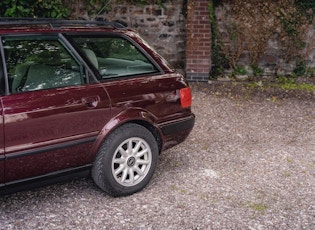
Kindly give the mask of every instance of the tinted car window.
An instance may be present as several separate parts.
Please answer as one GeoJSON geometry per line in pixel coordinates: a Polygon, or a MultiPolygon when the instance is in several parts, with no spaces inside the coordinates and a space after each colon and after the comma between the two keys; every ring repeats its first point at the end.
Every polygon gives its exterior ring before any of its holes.
{"type": "Polygon", "coordinates": [[[8,74],[10,92],[14,93],[61,87],[76,85],[82,84],[82,72],[80,66],[75,60],[57,39],[49,38],[38,38],[38,36],[33,36],[31,37],[18,37],[4,38],[3,42],[8,74]]]}
{"type": "Polygon", "coordinates": [[[149,60],[137,47],[127,40],[121,37],[89,37],[84,36],[80,37],[74,37],[74,40],[90,60],[97,69],[103,78],[115,77],[144,74],[153,73],[157,72],[157,69],[149,60]]]}

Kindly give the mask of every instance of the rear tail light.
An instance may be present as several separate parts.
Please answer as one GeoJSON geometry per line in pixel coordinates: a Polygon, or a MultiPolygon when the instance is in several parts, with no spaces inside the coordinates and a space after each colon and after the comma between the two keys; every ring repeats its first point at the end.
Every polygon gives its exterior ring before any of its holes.
{"type": "Polygon", "coordinates": [[[180,89],[180,99],[182,108],[186,108],[191,106],[192,104],[192,97],[191,90],[188,86],[187,88],[184,88],[180,89]]]}

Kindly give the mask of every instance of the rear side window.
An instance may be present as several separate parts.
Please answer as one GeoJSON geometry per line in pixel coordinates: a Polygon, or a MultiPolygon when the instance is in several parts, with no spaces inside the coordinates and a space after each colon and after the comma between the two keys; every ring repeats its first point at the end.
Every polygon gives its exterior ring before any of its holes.
{"type": "Polygon", "coordinates": [[[77,37],[73,37],[73,38],[77,46],[82,49],[83,52],[99,72],[102,78],[108,78],[125,76],[136,75],[150,74],[158,72],[157,68],[153,64],[136,46],[127,40],[121,37],[91,37],[83,36],[77,37]]]}
{"type": "Polygon", "coordinates": [[[6,61],[8,76],[9,88],[11,93],[15,93],[62,87],[77,85],[83,84],[83,78],[82,69],[80,66],[60,42],[57,38],[53,38],[33,36],[29,36],[27,37],[9,37],[2,39],[6,61]]]}

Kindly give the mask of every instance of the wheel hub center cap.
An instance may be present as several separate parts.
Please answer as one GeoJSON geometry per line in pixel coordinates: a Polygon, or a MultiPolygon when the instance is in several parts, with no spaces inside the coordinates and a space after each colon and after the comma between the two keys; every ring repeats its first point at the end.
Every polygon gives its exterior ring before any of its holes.
{"type": "Polygon", "coordinates": [[[127,161],[127,165],[130,167],[134,166],[136,162],[136,161],[135,157],[130,157],[127,161]]]}

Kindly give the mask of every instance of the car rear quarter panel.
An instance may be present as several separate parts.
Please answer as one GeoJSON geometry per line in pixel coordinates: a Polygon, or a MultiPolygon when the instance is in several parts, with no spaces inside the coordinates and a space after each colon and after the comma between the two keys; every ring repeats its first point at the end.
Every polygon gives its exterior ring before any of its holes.
{"type": "Polygon", "coordinates": [[[111,99],[112,107],[112,115],[118,114],[122,111],[131,108],[141,108],[151,113],[153,117],[155,117],[157,123],[159,123],[191,114],[191,108],[182,108],[180,103],[179,88],[189,87],[180,74],[172,73],[174,74],[169,74],[153,76],[148,76],[133,78],[106,83],[104,85],[111,99]]]}
{"type": "Polygon", "coordinates": [[[181,142],[188,136],[190,130],[186,130],[176,135],[172,135],[164,136],[161,130],[161,125],[188,117],[192,115],[190,107],[188,108],[182,108],[180,103],[179,90],[180,89],[188,86],[182,75],[175,73],[156,76],[148,76],[132,78],[122,80],[103,83],[111,99],[112,107],[111,113],[112,117],[111,121],[104,127],[94,147],[98,149],[104,138],[113,130],[117,127],[127,122],[145,122],[155,127],[158,132],[161,139],[161,149],[165,149],[181,142]]]}

